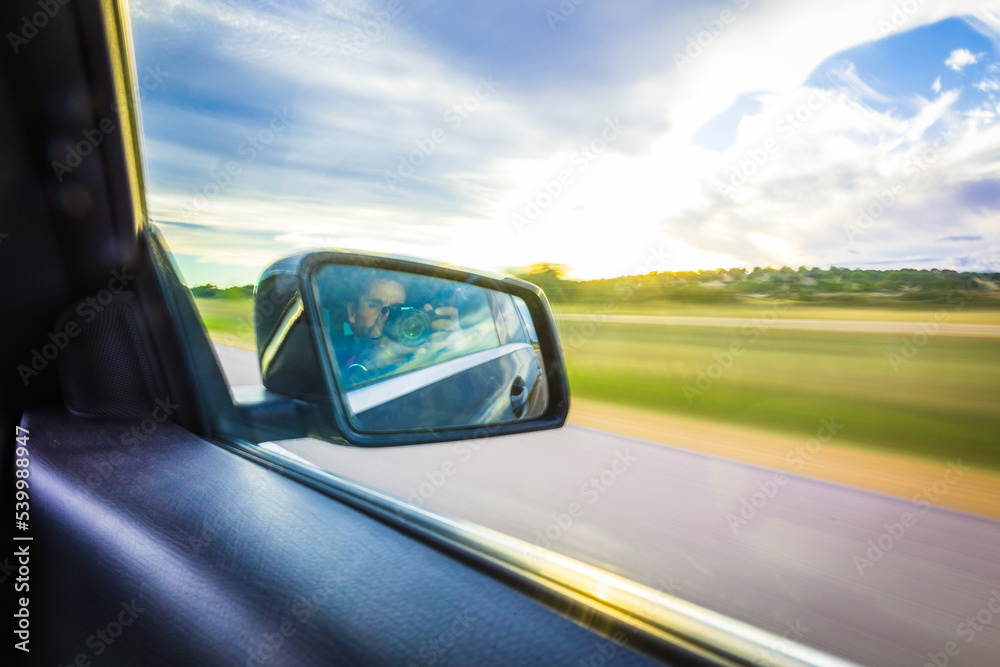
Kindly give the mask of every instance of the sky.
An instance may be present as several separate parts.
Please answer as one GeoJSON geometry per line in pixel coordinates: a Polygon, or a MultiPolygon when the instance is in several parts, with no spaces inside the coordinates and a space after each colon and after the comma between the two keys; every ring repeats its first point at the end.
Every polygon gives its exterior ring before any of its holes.
{"type": "Polygon", "coordinates": [[[572,277],[584,279],[650,272],[764,266],[1000,270],[1000,14],[994,3],[969,0],[817,3],[753,0],[695,2],[568,0],[471,3],[454,0],[296,1],[220,0],[130,0],[149,208],[189,284],[248,284],[273,260],[304,248],[333,247],[406,255],[491,271],[543,262],[564,264],[572,277]]]}

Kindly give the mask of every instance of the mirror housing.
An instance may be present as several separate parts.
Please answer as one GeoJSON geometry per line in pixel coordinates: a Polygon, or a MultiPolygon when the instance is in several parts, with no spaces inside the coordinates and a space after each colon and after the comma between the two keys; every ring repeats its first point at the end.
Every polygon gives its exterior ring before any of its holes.
{"type": "Polygon", "coordinates": [[[511,277],[488,275],[412,259],[352,252],[323,250],[299,253],[276,261],[262,273],[254,294],[254,318],[258,357],[265,390],[295,399],[307,416],[305,429],[310,437],[362,446],[387,446],[468,439],[553,428],[564,425],[569,405],[569,389],[555,323],[546,297],[539,287],[511,277]],[[429,285],[452,296],[443,308],[395,303],[381,308],[385,334],[373,340],[361,336],[361,322],[354,321],[355,335],[350,338],[351,324],[331,321],[331,292],[345,292],[351,284],[351,276],[357,276],[358,284],[393,283],[409,291],[413,298],[429,285]],[[373,373],[369,362],[353,363],[348,374],[343,346],[356,340],[395,350],[407,361],[373,373]],[[433,341],[445,333],[428,334],[421,330],[431,320],[455,327],[447,339],[460,341],[461,345],[433,341]],[[521,323],[521,335],[506,338],[504,321],[521,323]],[[491,343],[480,335],[495,325],[491,343]],[[453,323],[435,314],[448,313],[453,323]],[[437,355],[425,353],[436,344],[437,355]],[[358,377],[357,367],[367,372],[358,377]]]}

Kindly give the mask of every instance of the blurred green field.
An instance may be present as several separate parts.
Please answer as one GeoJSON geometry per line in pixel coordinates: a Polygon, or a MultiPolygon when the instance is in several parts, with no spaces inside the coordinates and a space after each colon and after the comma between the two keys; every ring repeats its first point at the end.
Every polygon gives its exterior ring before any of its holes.
{"type": "Polygon", "coordinates": [[[253,299],[195,298],[195,303],[202,317],[203,321],[213,340],[220,343],[249,350],[255,350],[255,342],[252,324],[253,320],[253,299]]]}
{"type": "Polygon", "coordinates": [[[756,342],[737,328],[646,325],[608,323],[598,327],[590,338],[574,336],[571,326],[561,332],[573,396],[733,424],[751,425],[809,438],[816,434],[821,418],[833,418],[844,426],[837,440],[944,460],[958,457],[981,466],[1000,470],[1000,338],[935,336],[895,371],[889,361],[890,353],[901,354],[904,336],[897,334],[851,333],[772,330],[760,332],[756,342]],[[730,361],[726,352],[734,342],[743,342],[744,352],[730,361]]]}
{"type": "MultiPolygon", "coordinates": [[[[797,319],[916,322],[930,320],[938,310],[944,310],[948,316],[947,322],[971,324],[1000,324],[1000,310],[993,302],[984,300],[980,302],[971,302],[958,310],[947,304],[895,303],[873,306],[820,305],[796,302],[780,306],[782,319],[797,319]]],[[[632,301],[616,302],[609,308],[600,303],[593,304],[579,303],[553,303],[552,308],[557,317],[561,314],[583,314],[593,312],[604,312],[610,315],[631,315],[754,318],[776,308],[774,301],[763,299],[758,302],[712,304],[659,302],[646,304],[632,301]]]]}
{"type": "MultiPolygon", "coordinates": [[[[895,371],[889,361],[890,352],[902,356],[903,334],[742,329],[607,322],[592,328],[569,322],[561,324],[561,334],[573,396],[730,424],[753,426],[808,438],[815,435],[822,417],[844,424],[837,441],[938,459],[961,458],[964,463],[1000,470],[1000,338],[934,335],[895,371]],[[727,365],[726,352],[736,342],[742,343],[744,352],[727,365]]],[[[215,341],[253,350],[251,299],[199,299],[195,300],[215,341]]],[[[835,319],[930,320],[928,311],[916,311],[916,317],[873,317],[871,308],[820,308],[835,319]]],[[[662,314],[735,317],[760,315],[760,311],[701,305],[662,314]]],[[[781,312],[781,320],[810,316],[794,305],[781,312]]],[[[993,320],[959,319],[960,312],[948,311],[948,322],[997,323],[993,320]]]]}

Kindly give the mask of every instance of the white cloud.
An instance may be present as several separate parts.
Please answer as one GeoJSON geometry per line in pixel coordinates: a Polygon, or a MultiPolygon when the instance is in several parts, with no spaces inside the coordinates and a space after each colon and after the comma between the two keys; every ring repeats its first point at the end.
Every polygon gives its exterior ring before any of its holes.
{"type": "Polygon", "coordinates": [[[941,79],[939,75],[932,85],[932,89],[935,94],[940,92],[941,88],[941,79]]]}
{"type": "Polygon", "coordinates": [[[996,117],[996,113],[992,110],[985,106],[978,108],[972,109],[966,112],[966,116],[977,121],[989,123],[996,117]]]}
{"type": "Polygon", "coordinates": [[[980,55],[974,54],[967,49],[955,49],[944,62],[948,67],[957,72],[961,72],[964,67],[977,63],[979,59],[980,55]]]}
{"type": "Polygon", "coordinates": [[[854,63],[847,62],[840,63],[833,68],[832,74],[846,84],[852,95],[856,99],[864,101],[879,102],[885,103],[890,101],[889,97],[876,91],[863,81],[857,73],[856,66],[854,63]]]}
{"type": "Polygon", "coordinates": [[[991,78],[985,79],[974,85],[975,88],[985,93],[996,92],[1000,91],[1000,79],[991,78]]]}

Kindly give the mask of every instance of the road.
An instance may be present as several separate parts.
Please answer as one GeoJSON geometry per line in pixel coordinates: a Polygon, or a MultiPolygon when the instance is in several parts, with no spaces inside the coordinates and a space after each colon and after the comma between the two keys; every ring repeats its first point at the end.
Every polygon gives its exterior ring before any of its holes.
{"type": "MultiPolygon", "coordinates": [[[[281,446],[316,465],[443,513],[467,519],[597,565],[698,604],[855,661],[873,665],[1000,665],[1000,522],[988,518],[703,453],[571,424],[564,429],[468,442],[379,449],[346,448],[312,440],[281,441],[281,446]]],[[[234,384],[259,382],[254,354],[217,345],[222,363],[234,384]]],[[[968,471],[942,460],[938,479],[927,480],[929,487],[945,495],[961,486],[968,471]]]]}

